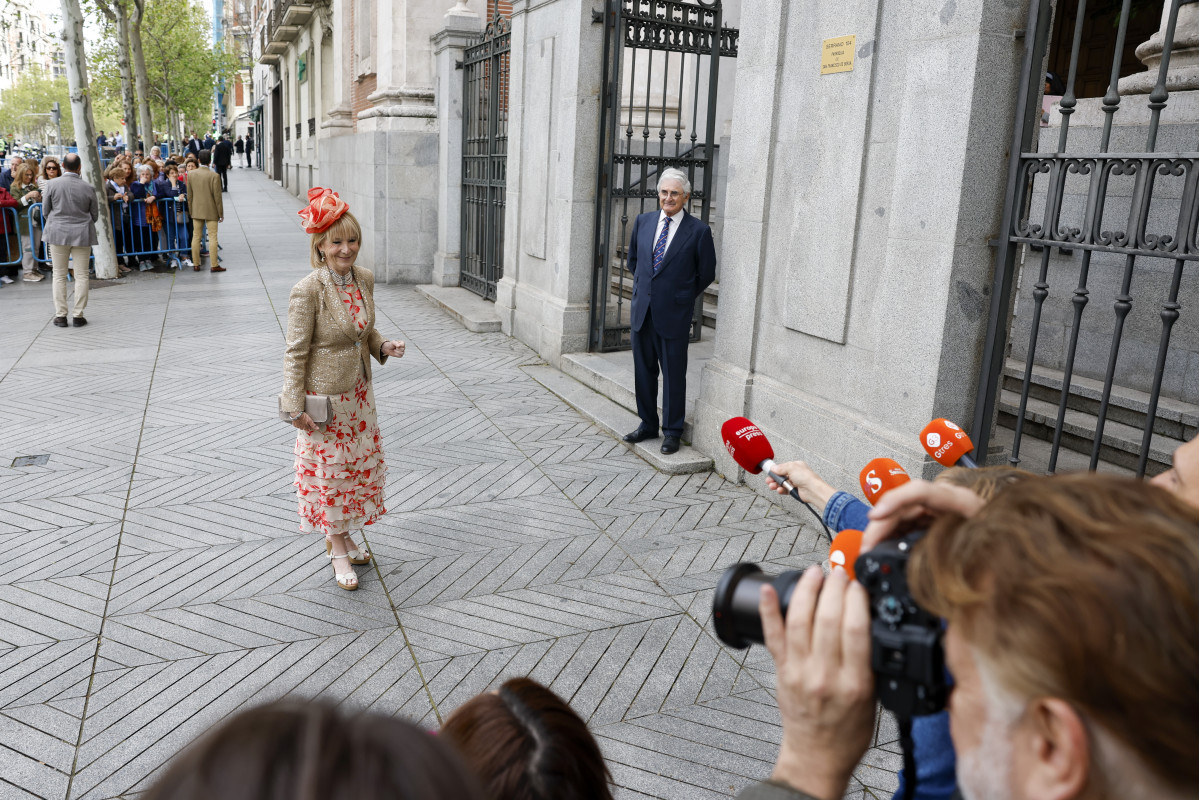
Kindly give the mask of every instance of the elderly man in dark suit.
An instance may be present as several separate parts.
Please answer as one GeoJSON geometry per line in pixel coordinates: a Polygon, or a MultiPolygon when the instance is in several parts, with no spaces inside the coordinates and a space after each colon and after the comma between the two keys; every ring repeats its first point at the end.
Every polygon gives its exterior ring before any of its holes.
{"type": "Polygon", "coordinates": [[[48,181],[43,194],[43,240],[49,248],[53,270],[53,293],[55,308],[54,325],[67,328],[67,302],[66,293],[69,262],[74,262],[74,297],[73,320],[75,328],[88,324],[83,314],[87,304],[89,287],[89,261],[92,247],[99,243],[94,223],[98,218],[98,200],[95,188],[80,177],[81,158],[72,152],[62,159],[63,175],[48,181]]]}
{"type": "Polygon", "coordinates": [[[678,452],[685,418],[687,354],[694,302],[715,279],[716,257],[711,228],[684,210],[692,192],[690,182],[682,171],[671,168],[663,171],[658,181],[659,211],[640,214],[634,221],[627,264],[635,279],[631,304],[636,396],[640,427],[623,438],[626,442],[635,443],[658,437],[659,424],[657,405],[659,369],[663,384],[662,454],[678,452]]]}

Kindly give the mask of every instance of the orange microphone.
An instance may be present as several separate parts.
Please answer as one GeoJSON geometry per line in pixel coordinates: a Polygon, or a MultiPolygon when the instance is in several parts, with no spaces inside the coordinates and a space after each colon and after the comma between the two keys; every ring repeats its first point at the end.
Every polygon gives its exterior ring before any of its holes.
{"type": "Polygon", "coordinates": [[[838,534],[830,546],[829,561],[832,569],[840,568],[845,570],[852,581],[856,578],[854,566],[860,552],[863,538],[863,532],[859,530],[845,529],[838,534]]]}
{"type": "Polygon", "coordinates": [[[938,418],[930,422],[921,432],[921,442],[928,454],[942,466],[951,467],[959,464],[969,468],[977,468],[978,464],[968,455],[974,448],[969,436],[957,425],[951,421],[943,418],[938,418]]]}
{"type": "Polygon", "coordinates": [[[861,470],[859,478],[862,491],[869,502],[874,505],[882,495],[894,488],[910,481],[910,477],[902,467],[893,459],[880,457],[872,460],[861,470]]]}

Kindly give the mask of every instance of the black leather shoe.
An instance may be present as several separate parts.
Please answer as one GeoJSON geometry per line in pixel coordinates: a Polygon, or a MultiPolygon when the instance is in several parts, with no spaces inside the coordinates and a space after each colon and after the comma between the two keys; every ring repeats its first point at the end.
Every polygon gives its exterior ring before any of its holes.
{"type": "Polygon", "coordinates": [[[624,436],[623,439],[626,442],[635,444],[646,440],[653,439],[658,437],[658,432],[641,426],[634,431],[624,436]]]}
{"type": "Polygon", "coordinates": [[[67,317],[55,317],[53,320],[54,325],[60,327],[68,327],[67,317]]]}
{"type": "Polygon", "coordinates": [[[661,454],[672,454],[678,452],[680,445],[680,438],[673,436],[665,436],[661,448],[661,454]]]}
{"type": "Polygon", "coordinates": [[[80,327],[84,326],[88,324],[87,319],[81,316],[73,317],[73,323],[74,327],[80,327]]]}

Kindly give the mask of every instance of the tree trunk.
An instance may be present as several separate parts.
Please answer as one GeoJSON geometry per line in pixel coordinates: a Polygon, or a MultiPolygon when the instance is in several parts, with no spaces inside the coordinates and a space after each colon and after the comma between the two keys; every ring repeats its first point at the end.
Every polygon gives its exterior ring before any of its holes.
{"type": "Polygon", "coordinates": [[[145,0],[130,0],[132,6],[129,16],[129,25],[130,31],[129,42],[133,63],[134,80],[138,112],[139,128],[144,139],[145,151],[147,157],[150,149],[155,143],[149,103],[149,84],[141,35],[141,26],[145,9],[145,0]]]}
{"type": "Polygon", "coordinates": [[[129,14],[125,5],[127,0],[113,0],[113,11],[116,17],[116,66],[121,73],[121,105],[125,110],[125,146],[131,152],[138,152],[138,108],[133,96],[133,72],[129,64],[129,14]]]}
{"type": "Polygon", "coordinates": [[[78,0],[61,0],[64,28],[61,35],[64,42],[64,58],[68,81],[71,107],[79,155],[82,160],[82,179],[88,181],[97,193],[99,216],[95,224],[99,243],[93,250],[96,275],[98,279],[113,279],[117,278],[116,253],[108,205],[105,199],[100,158],[93,144],[97,140],[89,90],[84,43],[84,21],[78,0]]]}

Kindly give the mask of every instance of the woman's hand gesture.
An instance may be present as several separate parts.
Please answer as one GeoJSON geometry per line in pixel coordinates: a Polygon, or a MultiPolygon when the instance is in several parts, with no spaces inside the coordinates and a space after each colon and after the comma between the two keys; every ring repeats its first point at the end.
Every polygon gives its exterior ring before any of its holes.
{"type": "Polygon", "coordinates": [[[382,351],[385,356],[400,358],[404,355],[406,347],[405,342],[398,340],[384,342],[382,346],[382,351]]]}

